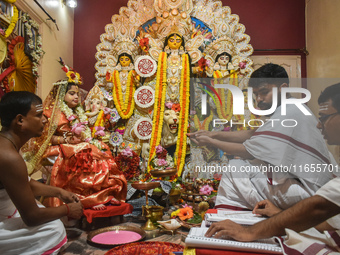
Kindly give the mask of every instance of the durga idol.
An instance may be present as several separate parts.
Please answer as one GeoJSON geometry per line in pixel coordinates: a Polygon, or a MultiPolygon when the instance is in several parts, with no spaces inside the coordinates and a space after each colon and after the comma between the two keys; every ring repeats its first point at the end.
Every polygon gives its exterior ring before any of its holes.
{"type": "Polygon", "coordinates": [[[153,116],[153,125],[152,135],[150,143],[149,162],[151,161],[155,154],[156,147],[160,144],[163,131],[163,125],[168,123],[163,123],[165,118],[164,114],[166,111],[166,103],[171,103],[178,113],[178,122],[170,124],[174,132],[177,128],[177,136],[172,136],[172,141],[168,139],[166,146],[176,145],[175,157],[175,164],[178,169],[183,169],[186,152],[187,141],[186,137],[188,121],[189,107],[190,81],[190,62],[189,55],[185,53],[184,40],[176,25],[174,25],[169,34],[165,39],[164,49],[160,54],[158,60],[157,74],[155,90],[155,100],[153,116]]]}

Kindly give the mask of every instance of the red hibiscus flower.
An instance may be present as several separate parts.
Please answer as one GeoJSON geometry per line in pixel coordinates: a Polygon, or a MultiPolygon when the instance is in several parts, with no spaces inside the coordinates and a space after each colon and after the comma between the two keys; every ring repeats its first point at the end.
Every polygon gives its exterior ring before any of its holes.
{"type": "Polygon", "coordinates": [[[198,62],[200,70],[202,71],[206,70],[206,69],[208,65],[208,62],[207,61],[203,56],[198,62]]]}
{"type": "Polygon", "coordinates": [[[149,38],[142,38],[141,40],[140,38],[139,44],[142,50],[146,52],[148,51],[149,47],[149,38]]]}
{"type": "Polygon", "coordinates": [[[173,104],[171,108],[173,110],[176,112],[179,112],[181,109],[180,104],[173,104]]]}

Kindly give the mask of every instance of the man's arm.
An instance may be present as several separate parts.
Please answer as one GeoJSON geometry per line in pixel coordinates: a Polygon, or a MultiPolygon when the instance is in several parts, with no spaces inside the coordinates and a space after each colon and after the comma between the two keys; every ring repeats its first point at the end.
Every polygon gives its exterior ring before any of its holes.
{"type": "Polygon", "coordinates": [[[202,136],[207,136],[211,138],[223,141],[226,141],[234,143],[242,143],[249,139],[254,133],[257,129],[252,129],[250,130],[234,131],[230,132],[224,131],[198,131],[194,133],[190,133],[187,135],[191,138],[195,139],[195,137],[202,136]]]}
{"type": "Polygon", "coordinates": [[[340,213],[340,207],[320,196],[316,195],[303,200],[286,210],[268,219],[249,227],[245,227],[230,221],[229,219],[212,225],[207,232],[205,236],[209,237],[213,236],[216,238],[220,238],[223,236],[228,236],[240,241],[249,241],[276,236],[285,235],[285,228],[288,228],[298,232],[302,231],[315,226],[323,222],[333,216],[340,213]]]}
{"type": "MultiPolygon", "coordinates": [[[[1,165],[0,172],[0,180],[12,201],[18,210],[25,224],[29,226],[36,226],[50,221],[55,220],[67,215],[74,218],[80,218],[82,214],[82,207],[81,203],[72,203],[68,204],[68,207],[64,205],[59,207],[43,208],[39,208],[37,204],[28,178],[26,165],[21,156],[15,151],[6,151],[6,153],[2,150],[0,153],[0,161],[1,165]]],[[[35,182],[32,182],[33,186],[37,187],[35,182]]],[[[38,186],[38,190],[42,187],[38,186]]]]}
{"type": "Polygon", "coordinates": [[[199,136],[194,139],[191,140],[193,140],[200,146],[208,146],[215,147],[231,155],[238,156],[244,159],[254,159],[254,157],[248,152],[243,144],[239,143],[235,143],[222,141],[208,137],[209,136],[199,136]]]}
{"type": "Polygon", "coordinates": [[[31,179],[29,183],[33,193],[35,197],[39,196],[50,197],[57,197],[66,203],[78,202],[80,201],[78,197],[73,193],[60,188],[48,185],[43,184],[35,180],[31,179]]]}

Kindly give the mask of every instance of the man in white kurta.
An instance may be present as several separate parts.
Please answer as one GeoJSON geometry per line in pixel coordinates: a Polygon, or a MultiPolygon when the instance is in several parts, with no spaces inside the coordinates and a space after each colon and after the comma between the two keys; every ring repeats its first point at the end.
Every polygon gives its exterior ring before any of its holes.
{"type": "MultiPolygon", "coordinates": [[[[257,202],[265,199],[269,200],[281,209],[286,209],[303,199],[312,196],[323,185],[333,178],[332,172],[328,171],[320,173],[310,172],[306,170],[313,164],[327,164],[334,163],[334,158],[330,155],[325,142],[320,132],[316,127],[317,121],[314,115],[305,116],[295,105],[287,105],[287,115],[281,115],[281,107],[279,107],[270,118],[263,126],[257,129],[250,138],[243,143],[246,149],[254,158],[254,160],[247,160],[237,159],[229,161],[231,166],[235,166],[236,172],[231,171],[223,173],[219,187],[216,202],[216,207],[229,208],[253,209],[257,202]],[[287,120],[289,119],[296,120],[297,124],[295,127],[285,127],[281,125],[282,120],[287,120]]],[[[289,125],[295,125],[293,121],[289,121],[289,125]]]]}
{"type": "MultiPolygon", "coordinates": [[[[230,221],[224,221],[212,225],[207,233],[207,237],[213,236],[217,238],[221,236],[228,236],[236,240],[243,241],[250,241],[275,236],[287,236],[278,239],[282,246],[284,254],[307,254],[311,255],[322,254],[340,254],[340,248],[340,177],[337,177],[326,184],[319,189],[314,196],[303,200],[284,211],[277,213],[277,209],[265,201],[261,201],[254,209],[254,213],[259,213],[263,215],[274,215],[273,217],[251,226],[247,227],[239,225],[230,221]],[[261,207],[257,206],[262,203],[261,207]]],[[[327,87],[321,94],[318,101],[320,106],[319,112],[320,116],[317,127],[322,130],[322,134],[329,145],[340,145],[339,126],[340,128],[340,83],[327,87]]],[[[332,170],[338,174],[340,170],[338,165],[331,164],[327,167],[332,170]]]]}
{"type": "Polygon", "coordinates": [[[263,111],[269,111],[272,107],[275,97],[278,103],[275,111],[269,116],[263,116],[263,125],[257,124],[259,128],[245,131],[225,132],[217,132],[199,131],[188,136],[200,146],[213,146],[231,155],[241,158],[229,162],[230,166],[223,174],[219,186],[216,202],[216,207],[240,210],[252,210],[258,201],[268,199],[281,209],[285,209],[305,198],[312,196],[323,185],[333,178],[333,174],[328,171],[320,173],[305,172],[305,168],[313,164],[329,164],[335,161],[328,150],[325,142],[316,126],[318,121],[305,104],[298,107],[294,104],[287,104],[286,113],[282,113],[281,96],[282,89],[288,87],[289,82],[288,75],[284,68],[278,65],[269,63],[254,71],[248,85],[252,87],[258,107],[263,111]],[[299,108],[306,108],[304,112],[299,108]],[[277,90],[277,95],[272,91],[277,90]],[[308,111],[312,115],[307,115],[308,111]]]}

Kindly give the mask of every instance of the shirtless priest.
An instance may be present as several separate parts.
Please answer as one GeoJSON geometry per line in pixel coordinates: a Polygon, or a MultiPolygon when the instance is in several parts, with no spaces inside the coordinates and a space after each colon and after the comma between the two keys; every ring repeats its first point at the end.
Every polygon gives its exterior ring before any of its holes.
{"type": "Polygon", "coordinates": [[[23,91],[5,93],[0,102],[0,116],[2,128],[0,132],[0,254],[57,254],[60,249],[67,241],[65,230],[60,218],[66,216],[71,218],[78,219],[82,216],[82,205],[76,195],[62,189],[42,184],[28,177],[26,164],[19,153],[20,149],[30,138],[40,136],[43,130],[46,119],[43,115],[42,101],[39,97],[32,93],[23,91]],[[36,196],[57,197],[66,203],[58,208],[46,208],[35,201],[36,196]]]}

